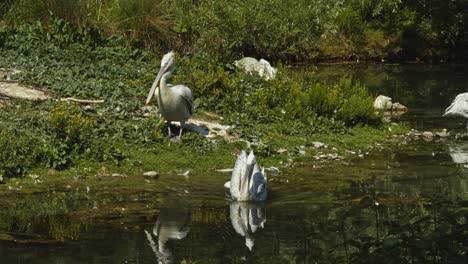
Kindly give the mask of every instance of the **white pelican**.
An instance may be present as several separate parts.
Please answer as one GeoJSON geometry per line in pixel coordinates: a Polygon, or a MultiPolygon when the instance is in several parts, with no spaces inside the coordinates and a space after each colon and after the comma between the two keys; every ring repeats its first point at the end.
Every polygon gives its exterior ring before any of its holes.
{"type": "MultiPolygon", "coordinates": [[[[463,93],[456,96],[456,97],[451,104],[445,111],[444,115],[442,116],[460,116],[468,119],[468,91],[467,93],[463,93]]],[[[468,129],[468,122],[466,125],[468,129]]]]}
{"type": "Polygon", "coordinates": [[[174,51],[165,54],[161,61],[161,67],[151,88],[146,101],[147,105],[154,95],[156,98],[158,105],[159,111],[163,117],[167,122],[170,137],[171,135],[170,125],[171,121],[176,121],[180,122],[180,129],[179,138],[181,138],[184,124],[187,119],[191,117],[193,110],[193,96],[190,88],[184,85],[178,85],[174,86],[166,83],[167,78],[171,75],[174,67],[174,51]],[[158,88],[158,83],[160,84],[158,88]]]}
{"type": "Polygon", "coordinates": [[[226,182],[225,187],[230,189],[230,192],[233,200],[240,201],[264,201],[267,197],[267,192],[266,188],[267,180],[264,168],[260,169],[260,168],[256,161],[253,151],[247,156],[245,151],[243,151],[238,157],[229,182],[226,182]]]}

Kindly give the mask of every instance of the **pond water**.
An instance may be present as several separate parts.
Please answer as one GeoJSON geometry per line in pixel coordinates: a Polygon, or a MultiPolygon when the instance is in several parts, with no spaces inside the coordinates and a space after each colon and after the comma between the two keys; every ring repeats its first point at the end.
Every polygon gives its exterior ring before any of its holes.
{"type": "MultiPolygon", "coordinates": [[[[255,204],[237,203],[229,200],[228,191],[223,185],[231,175],[224,173],[194,174],[187,177],[178,175],[161,175],[157,181],[140,177],[101,177],[87,185],[78,179],[66,183],[58,181],[50,183],[47,188],[12,185],[12,190],[0,185],[0,263],[265,263],[468,263],[468,167],[468,140],[458,139],[416,140],[396,148],[389,147],[375,152],[363,159],[283,170],[281,173],[268,173],[269,200],[265,203],[255,204]]],[[[440,115],[455,95],[468,89],[468,68],[463,66],[392,65],[334,65],[319,67],[319,76],[331,82],[341,76],[349,76],[366,84],[373,93],[387,95],[409,107],[411,111],[402,118],[418,129],[448,128],[464,133],[462,120],[455,118],[441,119],[440,115]]]]}

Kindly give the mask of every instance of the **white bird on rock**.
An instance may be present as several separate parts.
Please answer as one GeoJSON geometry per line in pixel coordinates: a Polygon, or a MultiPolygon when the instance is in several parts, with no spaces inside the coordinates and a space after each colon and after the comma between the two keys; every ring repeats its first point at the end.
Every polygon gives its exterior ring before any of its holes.
{"type": "Polygon", "coordinates": [[[171,135],[170,125],[171,121],[176,121],[180,122],[180,129],[179,138],[181,138],[184,124],[192,115],[193,111],[193,96],[190,88],[184,85],[178,85],[174,86],[166,83],[167,78],[171,75],[174,68],[174,52],[172,51],[166,54],[165,54],[161,61],[161,67],[152,86],[145,103],[148,104],[154,95],[157,101],[159,111],[167,123],[170,137],[171,135]]]}
{"type": "MultiPolygon", "coordinates": [[[[468,91],[467,93],[463,93],[456,96],[456,97],[451,104],[445,111],[444,115],[442,116],[460,116],[468,119],[468,91]]],[[[466,125],[468,129],[468,122],[466,125]]]]}
{"type": "Polygon", "coordinates": [[[225,187],[230,189],[230,192],[233,200],[242,201],[264,201],[267,197],[267,180],[264,168],[260,169],[260,168],[256,161],[253,151],[247,156],[245,151],[243,151],[238,157],[229,182],[226,182],[225,187]]]}

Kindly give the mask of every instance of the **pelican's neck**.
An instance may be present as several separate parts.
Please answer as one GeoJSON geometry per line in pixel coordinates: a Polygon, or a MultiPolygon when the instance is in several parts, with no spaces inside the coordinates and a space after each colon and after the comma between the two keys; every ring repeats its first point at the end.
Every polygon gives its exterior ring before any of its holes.
{"type": "Polygon", "coordinates": [[[158,99],[157,97],[159,107],[162,112],[166,112],[165,108],[164,107],[163,97],[166,97],[167,99],[168,89],[169,89],[167,86],[166,80],[171,74],[172,73],[170,69],[169,71],[168,71],[162,75],[160,82],[159,88],[158,99]]]}
{"type": "Polygon", "coordinates": [[[162,93],[166,92],[169,88],[167,86],[167,82],[166,82],[169,77],[172,73],[172,71],[170,70],[168,71],[162,75],[160,83],[160,88],[162,93]]]}

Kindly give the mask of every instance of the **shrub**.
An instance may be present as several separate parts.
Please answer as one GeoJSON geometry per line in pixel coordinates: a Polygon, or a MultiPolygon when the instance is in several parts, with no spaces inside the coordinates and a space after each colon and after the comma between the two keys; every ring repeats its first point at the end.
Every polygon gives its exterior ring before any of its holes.
{"type": "Polygon", "coordinates": [[[73,159],[77,158],[79,154],[86,152],[90,148],[94,138],[93,131],[96,122],[83,116],[79,107],[72,104],[59,104],[54,107],[49,115],[46,130],[50,137],[44,148],[45,153],[44,157],[48,166],[56,168],[61,168],[70,164],[73,159]]]}
{"type": "Polygon", "coordinates": [[[380,123],[380,118],[375,112],[373,105],[374,100],[369,94],[366,87],[358,83],[354,83],[349,79],[344,79],[340,81],[338,85],[340,93],[342,93],[341,102],[338,108],[337,107],[336,117],[340,120],[344,121],[347,125],[366,124],[376,124],[380,123]]]}
{"type": "Polygon", "coordinates": [[[39,156],[37,152],[37,145],[35,141],[31,138],[19,135],[12,131],[4,130],[0,130],[0,179],[2,176],[7,178],[24,176],[26,168],[37,160],[39,156]]]}

